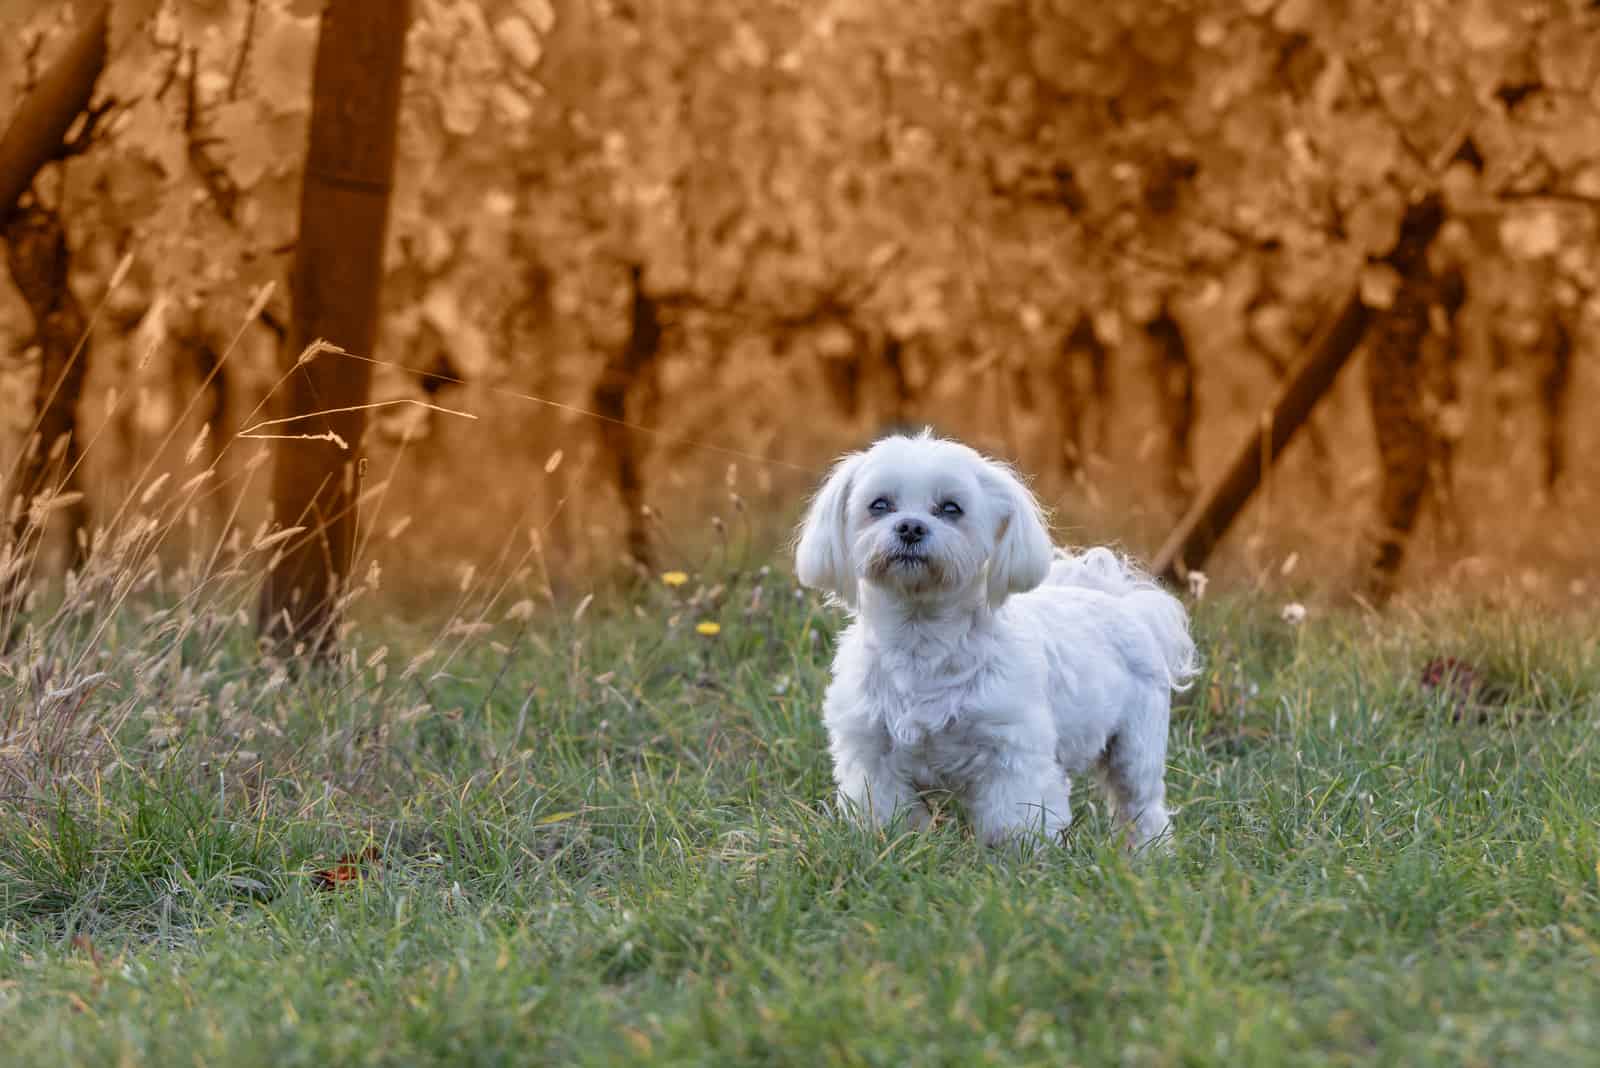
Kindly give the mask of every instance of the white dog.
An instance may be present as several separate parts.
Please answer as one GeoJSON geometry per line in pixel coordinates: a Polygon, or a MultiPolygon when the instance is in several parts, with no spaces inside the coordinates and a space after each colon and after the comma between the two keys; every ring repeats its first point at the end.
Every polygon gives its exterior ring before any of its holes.
{"type": "Polygon", "coordinates": [[[854,616],[840,637],[824,710],[841,806],[875,827],[901,815],[918,828],[930,822],[921,792],[946,789],[961,798],[981,840],[997,844],[1031,832],[1053,840],[1070,823],[1069,777],[1097,766],[1130,845],[1138,848],[1169,832],[1164,780],[1171,690],[1183,688],[1199,668],[1182,605],[1126,561],[1102,547],[1076,556],[1054,548],[1039,503],[1009,468],[959,443],[923,435],[890,437],[839,461],[812,502],[798,539],[795,562],[801,584],[831,592],[854,616]]]}

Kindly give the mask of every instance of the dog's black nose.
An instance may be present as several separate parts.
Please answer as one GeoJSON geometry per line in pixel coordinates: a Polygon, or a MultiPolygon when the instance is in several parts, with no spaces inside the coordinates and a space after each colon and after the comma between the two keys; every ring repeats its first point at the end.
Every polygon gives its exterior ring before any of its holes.
{"type": "Polygon", "coordinates": [[[928,528],[921,520],[913,519],[901,519],[895,525],[895,532],[903,543],[907,545],[913,545],[924,539],[928,532],[928,528]]]}

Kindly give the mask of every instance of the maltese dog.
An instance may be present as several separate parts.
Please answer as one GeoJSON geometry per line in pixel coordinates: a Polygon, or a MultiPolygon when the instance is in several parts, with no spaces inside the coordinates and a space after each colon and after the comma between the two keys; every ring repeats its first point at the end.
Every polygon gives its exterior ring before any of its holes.
{"type": "Polygon", "coordinates": [[[993,845],[1035,834],[1054,841],[1070,823],[1070,777],[1095,767],[1105,786],[1115,821],[1135,849],[1162,838],[1170,830],[1164,780],[1171,691],[1184,689],[1199,668],[1183,606],[1130,563],[1103,547],[1077,555],[1053,547],[1040,505],[1012,470],[962,444],[925,433],[887,438],[838,462],[811,503],[795,547],[799,582],[832,594],[853,616],[840,637],[823,708],[841,807],[871,827],[901,816],[920,829],[931,821],[922,793],[938,789],[960,798],[979,838],[993,845]]]}

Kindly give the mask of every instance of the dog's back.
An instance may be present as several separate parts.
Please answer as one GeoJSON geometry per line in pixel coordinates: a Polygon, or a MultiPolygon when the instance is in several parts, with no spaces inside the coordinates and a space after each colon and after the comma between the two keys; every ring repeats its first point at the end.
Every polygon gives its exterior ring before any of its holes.
{"type": "Polygon", "coordinates": [[[1131,561],[1102,546],[1077,554],[1059,548],[1043,587],[1074,587],[1091,589],[1115,598],[1127,600],[1135,616],[1144,624],[1159,646],[1170,684],[1174,690],[1185,690],[1199,670],[1199,656],[1189,630],[1188,616],[1181,603],[1131,561]]]}

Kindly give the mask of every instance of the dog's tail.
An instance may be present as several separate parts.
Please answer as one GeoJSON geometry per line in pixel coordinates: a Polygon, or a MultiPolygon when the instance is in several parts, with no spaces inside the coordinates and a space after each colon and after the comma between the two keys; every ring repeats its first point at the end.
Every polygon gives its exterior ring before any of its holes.
{"type": "Polygon", "coordinates": [[[1131,601],[1137,615],[1157,641],[1169,683],[1174,690],[1185,691],[1200,672],[1200,657],[1190,632],[1188,616],[1180,601],[1165,590],[1130,559],[1102,546],[1077,554],[1058,548],[1045,584],[1084,587],[1131,601]]]}

